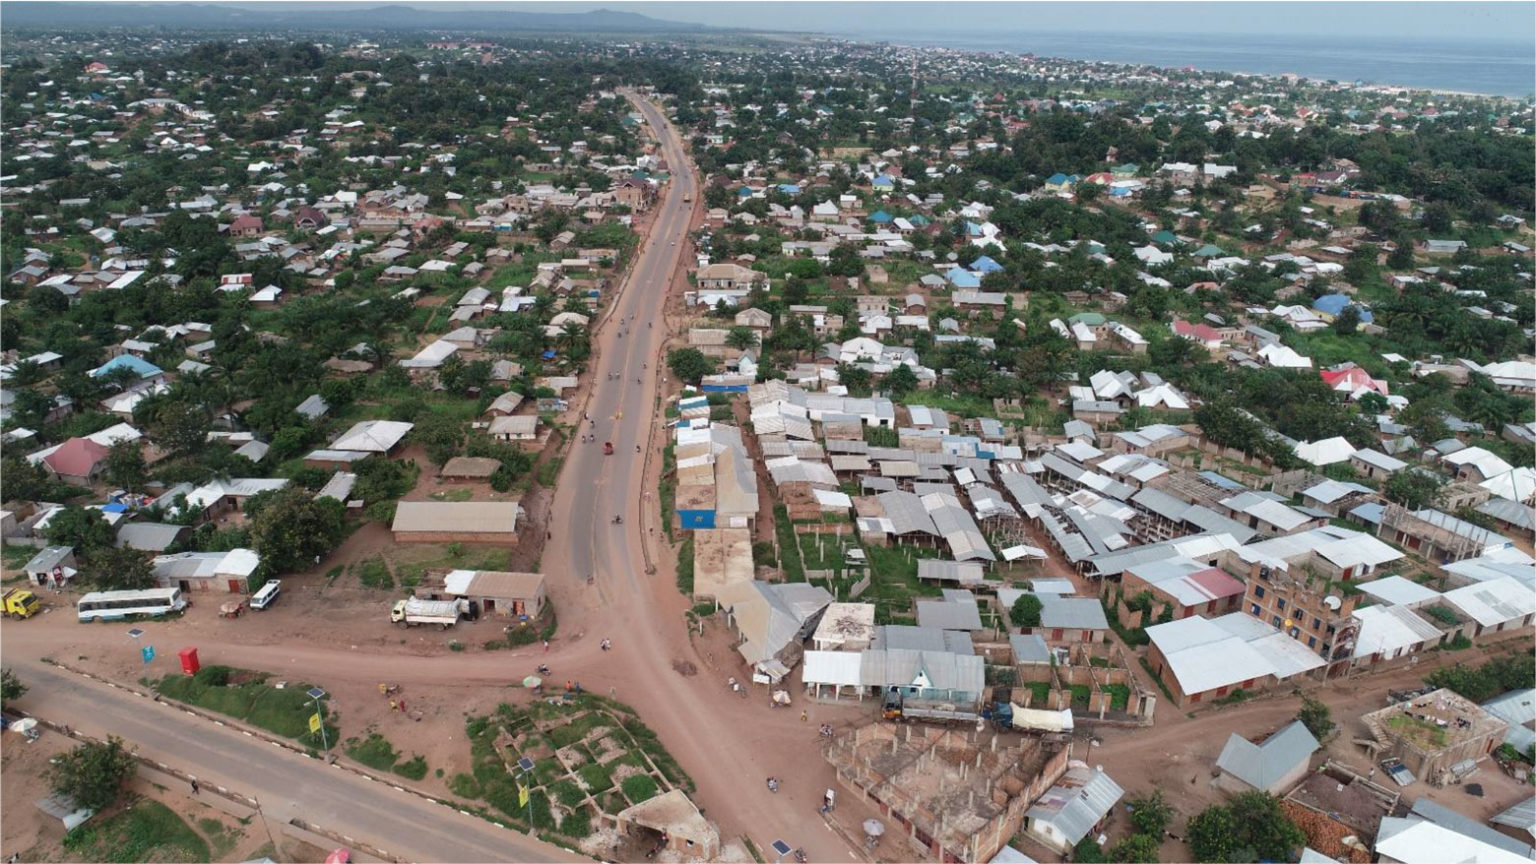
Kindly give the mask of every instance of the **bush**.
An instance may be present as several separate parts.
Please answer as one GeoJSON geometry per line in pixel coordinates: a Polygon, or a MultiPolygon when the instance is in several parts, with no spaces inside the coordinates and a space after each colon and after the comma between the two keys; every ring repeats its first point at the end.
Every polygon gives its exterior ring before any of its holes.
{"type": "Polygon", "coordinates": [[[424,756],[416,755],[411,759],[395,765],[393,769],[394,773],[415,781],[420,781],[427,775],[428,767],[424,756]]]}
{"type": "Polygon", "coordinates": [[[1529,687],[1532,654],[1529,650],[1516,655],[1497,657],[1474,669],[1458,664],[1454,667],[1437,669],[1426,678],[1426,683],[1434,687],[1448,688],[1474,702],[1481,703],[1510,690],[1529,687]]]}
{"type": "Polygon", "coordinates": [[[580,807],[568,813],[562,818],[558,829],[561,834],[568,837],[579,839],[587,837],[591,834],[590,816],[589,810],[585,807],[580,807]]]}
{"type": "Polygon", "coordinates": [[[448,782],[448,789],[455,796],[468,799],[477,799],[481,797],[481,788],[479,782],[471,775],[463,773],[456,773],[448,782]]]}
{"type": "Polygon", "coordinates": [[[214,665],[200,668],[194,675],[193,680],[198,684],[205,687],[227,687],[232,670],[228,666],[214,665]]]}
{"type": "Polygon", "coordinates": [[[590,794],[596,795],[612,787],[612,780],[606,767],[599,764],[594,763],[583,766],[577,770],[577,774],[585,783],[590,794]]]}
{"type": "Polygon", "coordinates": [[[349,757],[362,764],[379,771],[390,771],[400,757],[387,739],[377,732],[372,732],[364,740],[350,739],[347,743],[346,752],[349,757]]]}
{"type": "Polygon", "coordinates": [[[572,808],[583,802],[587,796],[576,784],[569,780],[561,780],[548,787],[550,791],[561,804],[572,808]]]}
{"type": "Polygon", "coordinates": [[[632,803],[639,803],[655,796],[659,792],[659,787],[650,775],[640,774],[626,778],[621,784],[621,788],[626,798],[632,803]]]}

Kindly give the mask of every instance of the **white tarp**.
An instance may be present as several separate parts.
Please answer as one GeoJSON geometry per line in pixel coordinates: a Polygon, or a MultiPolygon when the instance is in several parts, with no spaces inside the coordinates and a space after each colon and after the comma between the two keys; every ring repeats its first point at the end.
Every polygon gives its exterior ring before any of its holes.
{"type": "Polygon", "coordinates": [[[1068,732],[1073,730],[1073,720],[1070,709],[1050,710],[1024,708],[1014,703],[1010,703],[1012,710],[1012,728],[1049,732],[1068,732]]]}

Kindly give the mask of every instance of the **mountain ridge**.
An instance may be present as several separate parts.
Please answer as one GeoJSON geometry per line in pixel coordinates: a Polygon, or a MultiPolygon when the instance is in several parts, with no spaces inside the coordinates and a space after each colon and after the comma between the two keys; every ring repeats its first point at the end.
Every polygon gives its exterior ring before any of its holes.
{"type": "Polygon", "coordinates": [[[5,24],[10,28],[69,30],[124,28],[279,30],[410,30],[439,31],[458,30],[544,32],[699,32],[713,29],[704,25],[663,20],[628,11],[600,9],[583,12],[530,12],[511,9],[476,9],[436,10],[395,3],[374,6],[316,10],[297,3],[275,3],[256,7],[201,3],[148,4],[144,3],[45,2],[14,0],[5,4],[5,24]]]}

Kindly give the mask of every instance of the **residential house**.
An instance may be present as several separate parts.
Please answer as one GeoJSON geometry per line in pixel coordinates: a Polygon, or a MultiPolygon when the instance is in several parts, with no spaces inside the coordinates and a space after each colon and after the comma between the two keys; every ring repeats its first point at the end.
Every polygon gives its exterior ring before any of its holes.
{"type": "Polygon", "coordinates": [[[1217,785],[1232,792],[1262,791],[1281,798],[1308,773],[1311,756],[1319,749],[1319,742],[1299,720],[1290,723],[1261,741],[1251,741],[1235,733],[1231,734],[1216,762],[1218,772],[1217,785]]]}

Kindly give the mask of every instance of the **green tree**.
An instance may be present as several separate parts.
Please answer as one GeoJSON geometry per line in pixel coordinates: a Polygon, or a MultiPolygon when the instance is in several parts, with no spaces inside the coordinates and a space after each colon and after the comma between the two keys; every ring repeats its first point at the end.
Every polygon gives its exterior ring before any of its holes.
{"type": "Polygon", "coordinates": [[[867,394],[871,388],[872,374],[868,367],[857,365],[840,363],[837,367],[838,379],[849,391],[855,394],[867,394]]]}
{"type": "Polygon", "coordinates": [[[131,492],[143,491],[147,480],[146,465],[141,446],[135,441],[118,441],[109,448],[104,464],[104,478],[109,484],[131,492]]]}
{"type": "Polygon", "coordinates": [[[1015,602],[1010,610],[1009,616],[1011,623],[1015,626],[1023,628],[1032,628],[1041,626],[1041,611],[1043,607],[1040,599],[1034,594],[1027,593],[1021,595],[1015,602]]]}
{"type": "Polygon", "coordinates": [[[1075,193],[1079,201],[1083,203],[1091,203],[1100,197],[1104,191],[1104,187],[1098,183],[1082,182],[1075,187],[1075,193]]]}
{"type": "Polygon", "coordinates": [[[667,357],[667,364],[673,375],[683,382],[697,385],[701,378],[714,372],[715,364],[699,350],[691,348],[669,350],[667,357]]]}
{"type": "Polygon", "coordinates": [[[728,332],[725,340],[727,346],[739,351],[745,351],[755,347],[760,343],[758,333],[748,326],[732,326],[728,332]]]}
{"type": "Polygon", "coordinates": [[[115,533],[103,517],[102,511],[95,509],[87,509],[75,504],[68,504],[49,520],[45,534],[50,545],[73,547],[78,557],[87,557],[94,549],[111,547],[115,540],[115,533]]]}
{"type": "Polygon", "coordinates": [[[1227,807],[1218,805],[1208,808],[1190,819],[1186,832],[1186,838],[1195,860],[1201,862],[1226,862],[1252,859],[1237,857],[1239,847],[1236,835],[1236,825],[1231,812],[1227,807]]]}
{"type": "Polygon", "coordinates": [[[141,590],[154,587],[157,583],[151,564],[142,552],[129,548],[101,547],[93,550],[81,559],[80,580],[96,590],[141,590]]]}
{"type": "Polygon", "coordinates": [[[1225,805],[1212,806],[1190,820],[1186,838],[1198,862],[1266,861],[1288,860],[1293,849],[1305,842],[1305,836],[1280,808],[1279,800],[1267,792],[1253,791],[1236,795],[1225,805]]]}
{"type": "Polygon", "coordinates": [[[1332,330],[1339,335],[1351,335],[1356,332],[1361,320],[1358,308],[1352,304],[1347,306],[1338,314],[1330,325],[1332,330]]]}
{"type": "Polygon", "coordinates": [[[1391,270],[1407,270],[1412,269],[1414,261],[1413,244],[1411,240],[1405,237],[1401,237],[1396,241],[1393,249],[1389,254],[1386,263],[1391,270]]]}
{"type": "Polygon", "coordinates": [[[919,382],[915,373],[907,364],[902,363],[895,366],[890,373],[885,376],[884,385],[891,398],[899,400],[917,387],[919,382]]]}
{"type": "Polygon", "coordinates": [[[54,758],[46,774],[51,789],[56,793],[71,798],[78,806],[101,812],[117,802],[127,783],[136,773],[137,764],[135,758],[125,747],[121,737],[109,736],[106,742],[88,742],[54,758]]]}
{"type": "Polygon", "coordinates": [[[1304,696],[1300,710],[1297,717],[1314,737],[1320,741],[1324,740],[1333,732],[1335,725],[1331,719],[1331,712],[1326,704],[1309,696],[1304,696]]]}
{"type": "Polygon", "coordinates": [[[1154,864],[1159,861],[1159,852],[1161,844],[1159,837],[1141,833],[1128,835],[1108,850],[1108,860],[1120,864],[1154,864]]]}
{"type": "Polygon", "coordinates": [[[309,563],[312,558],[326,553],[338,542],[344,531],[344,506],[333,498],[314,499],[302,488],[290,487],[279,491],[260,494],[247,501],[246,512],[250,520],[251,543],[261,556],[263,565],[272,572],[282,572],[296,569],[309,563]]]}
{"type": "Polygon", "coordinates": [[[1077,864],[1104,864],[1108,861],[1102,848],[1090,834],[1078,842],[1073,848],[1072,859],[1077,864]]]}
{"type": "Polygon", "coordinates": [[[1150,795],[1132,799],[1128,803],[1131,808],[1130,820],[1139,833],[1161,838],[1173,817],[1173,810],[1164,797],[1161,789],[1156,789],[1150,795]]]}
{"type": "Polygon", "coordinates": [[[0,673],[0,707],[13,700],[18,699],[27,692],[28,687],[19,680],[10,668],[4,668],[0,673]]]}
{"type": "Polygon", "coordinates": [[[1438,476],[1425,471],[1415,470],[1410,468],[1399,472],[1387,480],[1382,489],[1384,496],[1389,500],[1411,510],[1416,510],[1433,505],[1440,497],[1443,480],[1438,476]]]}
{"type": "Polygon", "coordinates": [[[435,414],[429,414],[416,424],[411,433],[412,439],[423,444],[426,448],[428,459],[435,465],[440,467],[460,452],[465,435],[464,425],[450,416],[435,414]]]}
{"type": "Polygon", "coordinates": [[[208,431],[211,427],[207,414],[201,408],[184,403],[176,402],[165,406],[159,413],[155,421],[150,427],[151,439],[174,455],[189,455],[206,445],[208,431]]]}

